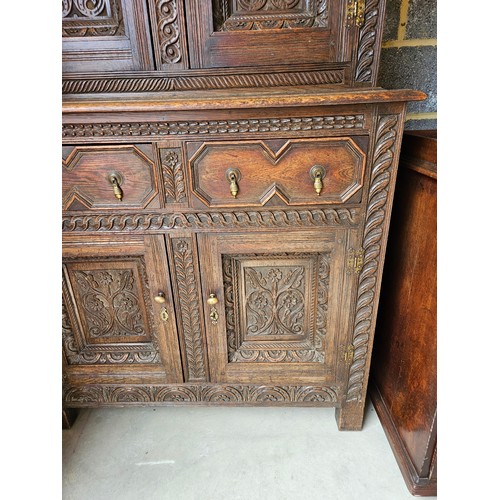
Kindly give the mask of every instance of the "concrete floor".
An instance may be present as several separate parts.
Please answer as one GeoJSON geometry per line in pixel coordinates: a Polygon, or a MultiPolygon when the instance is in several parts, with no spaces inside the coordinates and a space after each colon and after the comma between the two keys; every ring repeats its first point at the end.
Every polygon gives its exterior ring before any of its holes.
{"type": "Polygon", "coordinates": [[[72,429],[63,431],[63,500],[291,500],[296,499],[319,500],[395,500],[414,499],[407,489],[373,406],[369,402],[362,432],[338,432],[332,408],[231,408],[211,407],[107,408],[82,410],[72,429]]]}

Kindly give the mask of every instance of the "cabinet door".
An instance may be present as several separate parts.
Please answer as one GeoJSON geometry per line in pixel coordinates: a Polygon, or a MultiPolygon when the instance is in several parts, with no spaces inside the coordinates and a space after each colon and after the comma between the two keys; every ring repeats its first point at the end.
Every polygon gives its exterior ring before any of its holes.
{"type": "Polygon", "coordinates": [[[200,2],[196,0],[187,0],[187,24],[191,67],[232,67],[243,66],[247,67],[284,65],[319,64],[341,61],[345,59],[345,36],[341,20],[344,9],[344,0],[218,0],[200,2]]]}
{"type": "Polygon", "coordinates": [[[176,328],[176,322],[170,287],[168,264],[163,236],[115,237],[94,237],[90,243],[83,238],[63,243],[63,351],[67,375],[90,377],[93,383],[111,382],[117,378],[127,383],[172,383],[182,382],[182,372],[176,328]]]}
{"type": "Polygon", "coordinates": [[[267,383],[334,383],[341,377],[337,371],[349,326],[349,308],[352,291],[352,282],[345,274],[345,257],[349,236],[347,230],[340,229],[327,233],[303,231],[299,233],[199,235],[199,240],[211,380],[216,382],[267,383]]]}
{"type": "Polygon", "coordinates": [[[153,62],[147,15],[147,9],[145,0],[62,0],[62,67],[63,73],[85,72],[105,72],[153,69],[153,62]]]}

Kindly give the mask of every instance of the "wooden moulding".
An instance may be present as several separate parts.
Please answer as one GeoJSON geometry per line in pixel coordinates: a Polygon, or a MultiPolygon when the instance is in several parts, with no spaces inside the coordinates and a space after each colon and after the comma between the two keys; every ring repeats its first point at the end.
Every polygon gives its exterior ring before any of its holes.
{"type": "Polygon", "coordinates": [[[110,112],[117,113],[201,110],[261,108],[308,106],[327,106],[418,101],[426,99],[426,94],[420,91],[412,90],[390,90],[380,89],[340,91],[335,87],[318,85],[314,87],[290,87],[274,89],[244,89],[236,93],[232,90],[214,90],[209,93],[205,91],[173,92],[167,94],[157,93],[123,94],[74,95],[63,99],[63,114],[90,113],[101,113],[110,112]]]}

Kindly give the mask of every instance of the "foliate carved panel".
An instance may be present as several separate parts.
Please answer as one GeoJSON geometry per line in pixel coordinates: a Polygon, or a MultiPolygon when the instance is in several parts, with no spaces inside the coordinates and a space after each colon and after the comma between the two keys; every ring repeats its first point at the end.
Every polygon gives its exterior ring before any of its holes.
{"type": "Polygon", "coordinates": [[[179,63],[183,58],[180,41],[179,10],[178,0],[150,0],[150,7],[156,14],[156,21],[157,27],[161,64],[172,64],[179,63]]]}
{"type": "Polygon", "coordinates": [[[180,308],[182,327],[182,335],[187,361],[188,380],[206,380],[203,340],[201,325],[201,319],[199,307],[201,300],[198,291],[196,278],[195,261],[193,253],[193,241],[189,238],[172,238],[173,258],[176,277],[176,283],[180,308]]]}
{"type": "Polygon", "coordinates": [[[387,204],[390,186],[393,181],[392,176],[395,165],[395,149],[399,120],[399,115],[386,115],[379,117],[376,133],[374,157],[369,190],[365,227],[363,237],[363,249],[365,253],[364,263],[359,276],[352,344],[354,345],[353,361],[349,369],[349,375],[347,389],[347,402],[362,400],[366,373],[368,347],[373,328],[374,301],[380,275],[380,256],[386,230],[387,204]]]}
{"type": "Polygon", "coordinates": [[[111,258],[73,259],[66,259],[64,265],[63,296],[63,349],[69,364],[160,363],[159,352],[153,322],[144,260],[140,256],[121,259],[111,258]],[[71,289],[76,301],[76,309],[72,309],[69,289],[71,289]]]}
{"type": "Polygon", "coordinates": [[[328,0],[213,0],[214,31],[258,30],[292,28],[327,27],[328,23],[328,0]]]}
{"type": "Polygon", "coordinates": [[[224,255],[222,259],[225,302],[226,326],[229,362],[324,362],[324,340],[326,332],[326,318],[330,269],[328,261],[330,254],[294,254],[241,255],[224,255]]]}
{"type": "Polygon", "coordinates": [[[338,406],[338,388],[334,386],[277,386],[202,384],[198,385],[190,384],[181,385],[139,386],[129,385],[125,386],[109,385],[102,385],[75,387],[66,386],[63,390],[63,401],[70,406],[92,406],[96,404],[118,404],[122,403],[141,404],[147,403],[164,404],[181,403],[238,404],[246,403],[251,404],[301,404],[305,406],[338,406]]]}
{"type": "Polygon", "coordinates": [[[216,229],[234,230],[247,229],[326,227],[357,227],[361,221],[361,210],[358,208],[320,209],[244,211],[175,213],[144,213],[139,215],[121,214],[108,215],[104,214],[93,214],[73,216],[63,216],[62,231],[67,232],[162,232],[166,230],[194,228],[201,230],[216,229]]]}
{"type": "Polygon", "coordinates": [[[171,149],[160,149],[160,155],[161,161],[166,203],[181,203],[186,202],[186,191],[184,177],[184,173],[181,158],[181,148],[173,148],[171,149]]]}
{"type": "Polygon", "coordinates": [[[62,0],[62,37],[69,37],[108,36],[121,36],[125,34],[125,30],[123,18],[122,8],[120,0],[62,0]]]}

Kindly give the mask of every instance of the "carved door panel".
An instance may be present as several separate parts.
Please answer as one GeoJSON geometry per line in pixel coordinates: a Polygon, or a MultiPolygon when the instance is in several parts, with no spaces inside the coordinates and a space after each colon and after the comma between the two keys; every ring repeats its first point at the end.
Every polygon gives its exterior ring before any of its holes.
{"type": "Polygon", "coordinates": [[[62,65],[63,73],[87,72],[104,72],[154,69],[151,43],[149,37],[147,10],[145,0],[62,0],[62,65]]]}
{"type": "Polygon", "coordinates": [[[346,247],[349,239],[348,229],[339,229],[328,233],[313,232],[266,234],[237,234],[199,235],[200,255],[211,380],[219,382],[264,383],[332,383],[336,381],[341,346],[345,345],[349,326],[348,314],[352,291],[352,282],[345,272],[346,247]]]}
{"type": "Polygon", "coordinates": [[[348,52],[345,41],[348,35],[341,21],[345,0],[215,0],[203,2],[187,0],[186,9],[191,68],[228,67],[244,66],[248,67],[308,64],[323,64],[346,60],[348,52]]]}
{"type": "Polygon", "coordinates": [[[67,374],[92,376],[95,383],[109,381],[109,376],[120,377],[129,382],[182,382],[182,372],[176,328],[176,321],[171,293],[167,258],[163,236],[111,237],[93,238],[91,243],[81,239],[63,243],[63,353],[67,374]]]}

